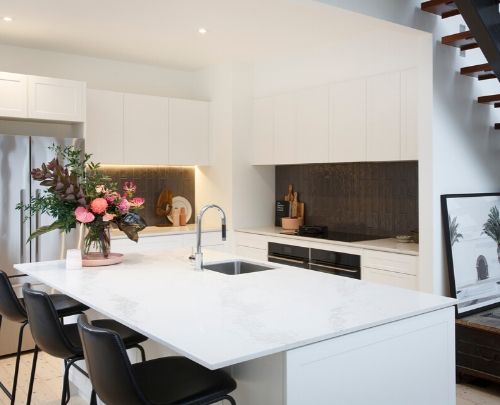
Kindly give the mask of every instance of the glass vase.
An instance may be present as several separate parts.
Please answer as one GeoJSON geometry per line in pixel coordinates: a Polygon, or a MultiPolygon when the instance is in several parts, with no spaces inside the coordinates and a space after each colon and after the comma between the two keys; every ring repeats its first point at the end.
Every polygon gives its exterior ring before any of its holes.
{"type": "Polygon", "coordinates": [[[108,222],[99,221],[87,225],[87,233],[84,239],[84,253],[87,254],[92,253],[96,253],[100,254],[104,258],[108,258],[110,251],[110,245],[111,241],[110,236],[110,223],[108,222]]]}

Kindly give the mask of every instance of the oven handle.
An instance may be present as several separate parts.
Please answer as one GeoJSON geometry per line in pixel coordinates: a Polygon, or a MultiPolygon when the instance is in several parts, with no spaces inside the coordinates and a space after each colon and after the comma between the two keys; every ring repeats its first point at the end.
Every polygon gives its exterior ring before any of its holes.
{"type": "Polygon", "coordinates": [[[283,257],[271,255],[268,255],[268,259],[280,260],[282,261],[299,264],[304,264],[307,262],[303,260],[294,259],[283,257]]]}
{"type": "Polygon", "coordinates": [[[345,272],[358,274],[361,271],[357,270],[352,270],[338,267],[321,264],[313,262],[310,262],[311,266],[316,266],[327,269],[340,271],[345,272]]]}

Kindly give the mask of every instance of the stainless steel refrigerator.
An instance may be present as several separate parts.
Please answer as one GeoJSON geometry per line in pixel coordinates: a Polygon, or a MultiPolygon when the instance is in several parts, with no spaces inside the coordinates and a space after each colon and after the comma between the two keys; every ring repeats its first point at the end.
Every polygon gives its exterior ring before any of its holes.
{"type": "MultiPolygon", "coordinates": [[[[33,282],[28,277],[14,270],[13,265],[19,263],[52,260],[63,258],[66,248],[76,247],[78,240],[76,232],[66,235],[56,231],[45,234],[28,243],[27,240],[31,232],[40,226],[51,224],[54,220],[45,214],[33,217],[27,221],[23,221],[24,213],[15,209],[17,204],[21,202],[27,203],[33,197],[45,190],[36,182],[32,181],[30,175],[31,169],[40,167],[42,163],[50,161],[54,156],[53,152],[48,149],[52,144],[65,146],[74,145],[83,149],[83,140],[74,138],[65,139],[44,137],[0,135],[0,193],[1,197],[0,218],[0,269],[7,273],[17,294],[21,294],[21,287],[26,281],[33,282]]],[[[0,356],[15,353],[19,329],[19,325],[3,319],[0,331],[0,356]]],[[[31,336],[27,332],[25,342],[22,349],[27,350],[33,347],[31,336]]]]}

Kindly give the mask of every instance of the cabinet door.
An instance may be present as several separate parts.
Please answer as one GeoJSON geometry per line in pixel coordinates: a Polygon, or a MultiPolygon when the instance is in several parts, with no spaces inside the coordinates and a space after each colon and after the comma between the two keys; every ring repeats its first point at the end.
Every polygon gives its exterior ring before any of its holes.
{"type": "Polygon", "coordinates": [[[204,101],[187,100],[177,99],[169,99],[169,163],[181,165],[209,165],[209,103],[204,101]]]}
{"type": "Polygon", "coordinates": [[[27,76],[19,74],[15,74],[6,72],[0,72],[0,116],[5,117],[27,118],[27,76]]]}
{"type": "Polygon", "coordinates": [[[297,111],[296,106],[297,98],[292,94],[287,94],[274,97],[275,124],[274,164],[294,164],[296,161],[296,146],[297,124],[296,115],[297,111]]]}
{"type": "Polygon", "coordinates": [[[124,163],[123,158],[123,125],[124,117],[123,113],[124,105],[124,94],[115,92],[96,90],[87,90],[86,146],[86,151],[93,154],[93,161],[105,164],[119,164],[124,163]]]}
{"type": "Polygon", "coordinates": [[[405,288],[413,290],[417,290],[417,280],[416,276],[393,272],[367,267],[363,267],[362,272],[362,280],[377,283],[388,285],[396,287],[405,288]]]}
{"type": "Polygon", "coordinates": [[[86,85],[82,82],[34,76],[28,76],[28,118],[38,119],[77,122],[81,122],[84,120],[85,102],[85,93],[86,85]]]}
{"type": "Polygon", "coordinates": [[[256,165],[270,165],[274,164],[274,140],[275,132],[274,109],[273,97],[267,97],[254,100],[253,130],[252,132],[253,156],[252,163],[256,165]]]}
{"type": "Polygon", "coordinates": [[[297,163],[320,163],[329,161],[329,86],[325,86],[304,90],[297,93],[297,163]]]}
{"type": "Polygon", "coordinates": [[[130,94],[125,94],[124,99],[124,164],[168,164],[168,98],[151,96],[130,94]]]}
{"type": "Polygon", "coordinates": [[[416,68],[408,70],[403,71],[401,75],[401,110],[402,114],[401,119],[401,160],[418,160],[418,72],[416,68]]]}
{"type": "Polygon", "coordinates": [[[400,72],[375,76],[367,79],[367,161],[389,161],[400,160],[401,156],[401,105],[400,72]]]}
{"type": "Polygon", "coordinates": [[[335,162],[360,162],[366,160],[366,80],[362,79],[352,81],[337,83],[331,86],[330,91],[330,161],[335,162]]]}

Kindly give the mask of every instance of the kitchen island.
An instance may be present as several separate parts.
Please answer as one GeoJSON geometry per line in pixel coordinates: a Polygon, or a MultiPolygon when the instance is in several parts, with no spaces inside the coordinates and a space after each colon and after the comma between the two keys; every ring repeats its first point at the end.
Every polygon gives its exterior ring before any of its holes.
{"type": "MultiPolygon", "coordinates": [[[[269,263],[275,269],[248,274],[226,275],[211,271],[196,271],[188,258],[190,252],[187,248],[164,253],[128,254],[122,264],[106,268],[66,270],[64,261],[55,261],[15,265],[18,270],[86,304],[99,313],[116,320],[146,335],[159,347],[185,356],[211,369],[226,368],[239,381],[235,397],[239,405],[374,404],[394,405],[455,404],[454,300],[446,298],[269,263]]],[[[230,260],[231,255],[206,251],[205,263],[230,260]]]]}

